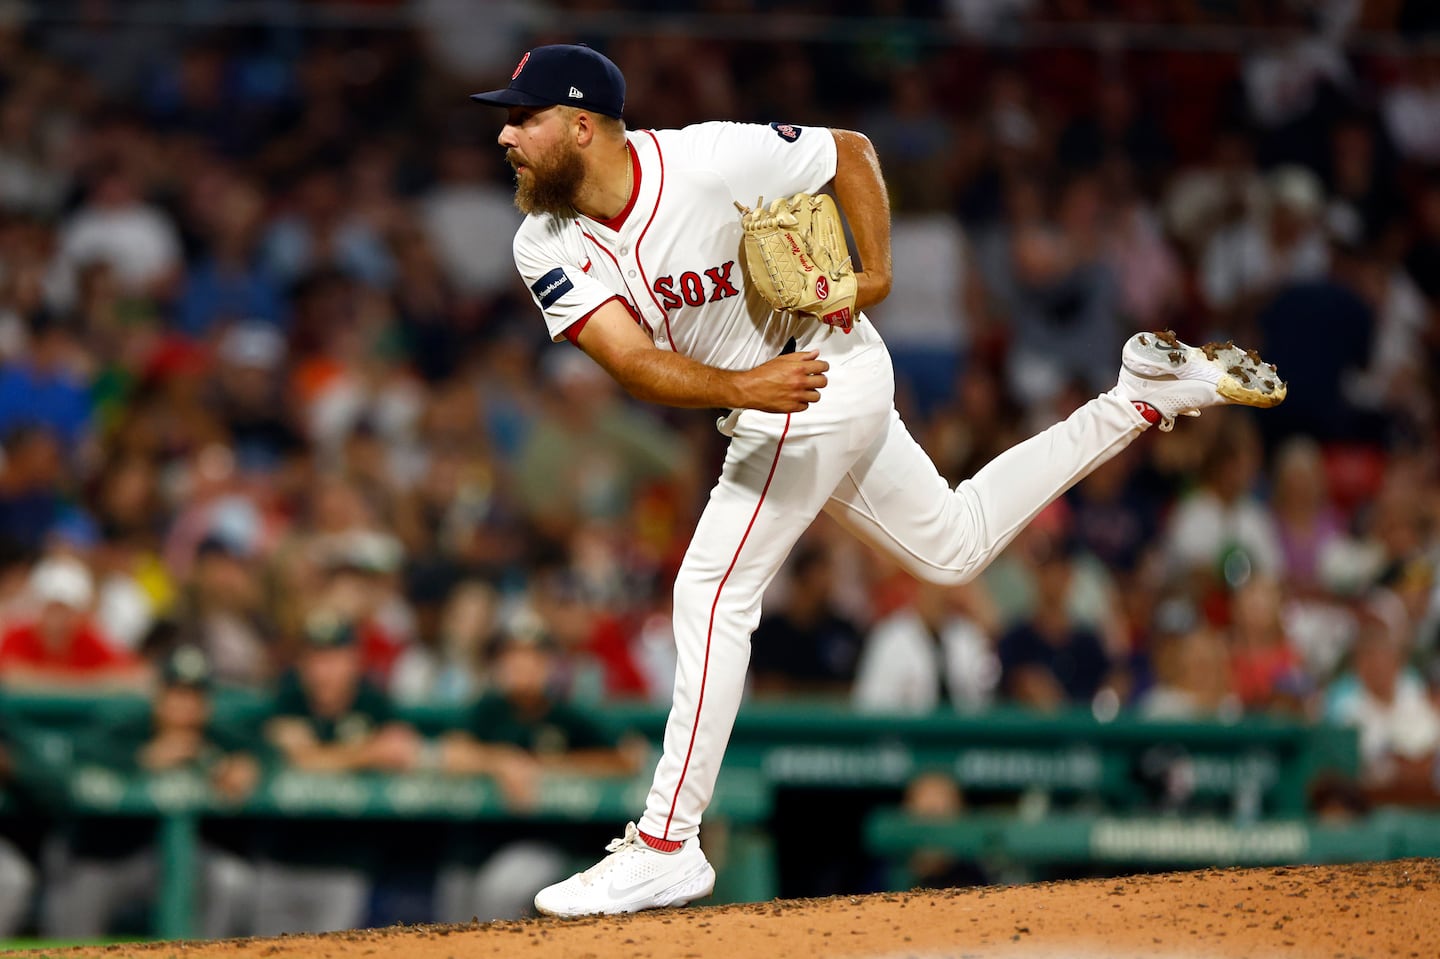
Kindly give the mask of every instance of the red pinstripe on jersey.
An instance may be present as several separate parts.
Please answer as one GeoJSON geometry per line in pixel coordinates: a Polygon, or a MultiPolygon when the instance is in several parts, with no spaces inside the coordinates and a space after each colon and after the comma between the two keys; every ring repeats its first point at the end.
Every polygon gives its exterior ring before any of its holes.
{"type": "Polygon", "coordinates": [[[664,166],[664,159],[657,139],[650,130],[639,131],[650,137],[654,144],[659,164],[659,181],[655,203],[649,219],[636,241],[634,247],[636,261],[647,292],[664,317],[667,338],[672,351],[678,352],[674,337],[670,327],[668,314],[656,299],[640,258],[641,247],[646,233],[654,221],[663,193],[665,179],[664,166]]]}
{"type": "Polygon", "coordinates": [[[717,588],[710,613],[700,687],[690,739],[682,769],[672,800],[670,814],[666,817],[664,840],[669,840],[668,832],[680,791],[683,785],[694,746],[703,704],[716,611],[724,588],[739,559],[740,554],[757,519],[775,474],[792,417],[788,414],[779,439],[771,466],[754,511],[731,561],[717,588]]]}

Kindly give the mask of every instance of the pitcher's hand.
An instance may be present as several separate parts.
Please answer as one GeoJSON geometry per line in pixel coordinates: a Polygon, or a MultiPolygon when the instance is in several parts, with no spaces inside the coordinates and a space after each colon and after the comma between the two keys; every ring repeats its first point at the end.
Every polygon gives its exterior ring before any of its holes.
{"type": "Polygon", "coordinates": [[[782,355],[738,376],[741,380],[745,408],[777,413],[793,413],[802,411],[820,399],[819,391],[827,385],[828,362],[818,359],[818,351],[811,350],[782,355]]]}

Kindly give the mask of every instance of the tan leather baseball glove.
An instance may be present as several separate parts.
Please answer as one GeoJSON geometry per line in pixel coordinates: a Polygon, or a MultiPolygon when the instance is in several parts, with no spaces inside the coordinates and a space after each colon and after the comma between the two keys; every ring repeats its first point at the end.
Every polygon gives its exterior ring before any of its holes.
{"type": "Polygon", "coordinates": [[[857,285],[837,208],[831,196],[800,193],[787,198],[776,199],[766,206],[762,197],[753,209],[735,203],[741,214],[745,268],[752,283],[775,309],[809,314],[848,333],[854,325],[857,285]]]}

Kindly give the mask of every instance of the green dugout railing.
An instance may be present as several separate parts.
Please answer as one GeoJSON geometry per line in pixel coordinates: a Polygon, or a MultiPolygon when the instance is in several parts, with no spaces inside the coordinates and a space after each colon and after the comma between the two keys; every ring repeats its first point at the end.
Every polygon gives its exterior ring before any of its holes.
{"type": "MultiPolygon", "coordinates": [[[[307,818],[407,821],[438,820],[511,822],[515,820],[618,823],[634,818],[644,806],[649,780],[550,775],[542,777],[536,805],[519,811],[507,802],[490,779],[426,774],[395,775],[280,772],[265,779],[251,796],[238,804],[215,795],[202,775],[190,771],[134,776],[97,766],[82,766],[64,776],[58,792],[68,814],[82,816],[128,816],[157,819],[161,877],[156,899],[155,928],[162,939],[185,938],[192,934],[198,871],[198,823],[206,817],[307,818]]],[[[715,818],[735,827],[726,848],[726,883],[715,890],[719,901],[761,901],[775,896],[776,884],[772,844],[759,825],[770,817],[771,790],[754,772],[727,771],[720,777],[713,806],[715,818]]]]}
{"type": "MultiPolygon", "coordinates": [[[[1293,820],[1304,817],[1308,785],[1322,768],[1353,776],[1359,762],[1354,731],[1259,717],[1234,723],[1147,722],[1124,715],[1105,723],[1086,713],[1044,715],[1006,708],[977,715],[938,714],[921,717],[862,716],[834,703],[746,704],[736,722],[714,811],[737,825],[731,847],[747,864],[721,872],[733,885],[716,893],[729,901],[758,901],[773,896],[775,881],[769,844],[759,826],[769,818],[773,790],[797,787],[835,789],[902,787],[924,771],[952,775],[971,795],[1041,793],[1082,798],[1114,814],[1141,813],[1154,801],[1167,776],[1175,772],[1189,795],[1254,817],[1293,820]]],[[[8,695],[0,702],[0,720],[27,729],[33,768],[62,771],[47,788],[70,815],[133,815],[160,818],[167,884],[157,919],[162,936],[184,936],[189,928],[190,884],[182,889],[182,878],[193,875],[195,822],[206,816],[302,816],[365,819],[519,819],[485,780],[421,776],[388,777],[276,775],[240,808],[217,802],[200,783],[172,776],[131,779],[100,768],[72,769],[65,743],[102,725],[149,708],[140,698],[104,699],[8,695]]],[[[638,815],[644,804],[646,783],[556,778],[545,787],[540,807],[522,815],[619,824],[638,815]]],[[[968,820],[954,828],[955,841],[1004,850],[1024,859],[1027,839],[1054,831],[1032,825],[968,820]]],[[[636,731],[659,743],[666,713],[652,706],[607,704],[593,713],[617,730],[636,731]]],[[[1086,820],[1053,819],[1065,827],[1037,845],[1037,855],[1067,849],[1088,862],[1122,841],[1094,844],[1086,820]]],[[[217,720],[258,724],[271,713],[267,697],[223,691],[216,696],[217,720]]],[[[427,736],[462,725],[466,710],[458,707],[411,707],[401,714],[427,736]]],[[[1306,849],[1322,848],[1328,834],[1307,832],[1306,849]]]]}
{"type": "MultiPolygon", "coordinates": [[[[1016,709],[999,709],[976,715],[938,714],[920,717],[865,716],[833,703],[747,704],[738,716],[725,767],[757,770],[771,785],[836,788],[902,786],[921,771],[944,771],[970,790],[1036,791],[1093,796],[1122,809],[1144,804],[1143,790],[1164,768],[1180,762],[1193,795],[1216,797],[1251,795],[1269,815],[1300,815],[1305,811],[1307,785],[1321,768],[1352,775],[1359,765],[1354,730],[1259,717],[1232,723],[1149,722],[1124,715],[1105,723],[1084,712],[1042,715],[1016,709]]],[[[3,712],[38,727],[75,730],[145,706],[142,701],[10,696],[3,712]]],[[[606,704],[593,712],[616,729],[634,730],[659,743],[666,712],[649,705],[606,704]]],[[[269,700],[249,694],[223,693],[217,698],[217,719],[259,721],[269,714],[269,700]]],[[[462,724],[463,707],[410,707],[401,714],[428,735],[462,724]]]]}
{"type": "Polygon", "coordinates": [[[1440,814],[1385,808],[1354,820],[1335,822],[1302,817],[1267,819],[1242,824],[1215,818],[1054,814],[1033,818],[1007,814],[976,813],[943,820],[910,815],[895,808],[872,812],[864,828],[867,849],[891,863],[890,881],[895,888],[906,888],[914,883],[905,861],[919,851],[944,853],[961,860],[1033,866],[1077,864],[1111,864],[1134,868],[1158,867],[1249,866],[1358,862],[1420,856],[1440,856],[1440,814]]]}

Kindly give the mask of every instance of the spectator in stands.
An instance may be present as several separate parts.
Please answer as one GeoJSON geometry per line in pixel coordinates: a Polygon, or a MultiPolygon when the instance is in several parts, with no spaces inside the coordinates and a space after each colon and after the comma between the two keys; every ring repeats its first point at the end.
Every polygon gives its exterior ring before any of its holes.
{"type": "Polygon", "coordinates": [[[230,436],[239,469],[243,472],[271,473],[278,470],[306,448],[304,439],[296,428],[292,412],[288,407],[283,380],[287,353],[284,337],[271,323],[249,319],[230,326],[221,336],[216,353],[217,365],[209,402],[230,436]]]}
{"type": "Polygon", "coordinates": [[[23,355],[0,371],[0,436],[20,427],[41,427],[50,431],[62,444],[67,454],[73,454],[88,437],[93,410],[93,402],[86,376],[87,359],[72,328],[59,315],[42,309],[30,317],[28,347],[23,355]]]}
{"type": "Polygon", "coordinates": [[[1364,441],[1381,434],[1389,425],[1382,416],[1367,416],[1355,401],[1355,386],[1372,366],[1377,330],[1376,309],[1384,295],[1388,271],[1370,250],[1357,246],[1337,246],[1328,275],[1310,277],[1285,284],[1259,312],[1256,321],[1267,358],[1286,371],[1286,379],[1300,401],[1286,409],[1277,424],[1265,423],[1267,437],[1303,433],[1325,441],[1364,441]],[[1297,331],[1311,329],[1313,324],[1323,324],[1328,336],[1299,343],[1293,341],[1297,331]]]}
{"type": "Polygon", "coordinates": [[[319,598],[322,606],[353,625],[357,633],[362,667],[368,680],[383,690],[388,690],[395,662],[414,640],[415,624],[413,609],[401,593],[399,576],[404,556],[399,540],[386,533],[355,530],[331,543],[331,551],[325,559],[325,570],[319,598]]]}
{"type": "Polygon", "coordinates": [[[1238,718],[1244,709],[1232,686],[1230,656],[1224,636],[1200,618],[1196,609],[1185,600],[1173,599],[1160,605],[1150,651],[1156,682],[1137,703],[1139,715],[1144,719],[1199,721],[1216,718],[1231,720],[1238,718]]]}
{"type": "Polygon", "coordinates": [[[1330,5],[1326,12],[1323,4],[1307,5],[1321,9],[1312,13],[1298,4],[1272,4],[1264,8],[1264,22],[1271,28],[1247,54],[1241,67],[1247,114],[1258,130],[1266,162],[1314,162],[1325,120],[1325,107],[1330,100],[1348,94],[1355,81],[1341,45],[1346,29],[1358,10],[1354,4],[1330,5]]]}
{"type": "MultiPolygon", "coordinates": [[[[248,733],[213,721],[210,665],[200,648],[181,644],[164,656],[159,687],[146,714],[114,720],[77,738],[75,759],[80,765],[105,767],[123,775],[192,772],[204,777],[219,796],[236,803],[248,796],[259,782],[258,741],[248,733]]],[[[45,901],[41,921],[42,935],[62,939],[97,939],[114,930],[117,919],[152,901],[159,881],[160,864],[154,820],[114,817],[78,819],[68,824],[54,856],[48,857],[45,901]]],[[[253,913],[255,874],[241,851],[212,843],[216,829],[202,827],[199,931],[208,938],[248,934],[253,913]]]]}
{"type": "MultiPolygon", "coordinates": [[[[414,769],[421,756],[421,740],[412,728],[395,720],[391,704],[381,691],[364,678],[356,628],[352,624],[318,611],[308,619],[296,668],[282,676],[275,702],[275,716],[266,723],[265,737],[292,770],[309,773],[335,773],[367,770],[398,772],[414,769]]],[[[279,822],[261,828],[257,889],[257,935],[270,936],[291,932],[336,930],[356,927],[364,920],[371,886],[370,872],[378,852],[371,844],[356,841],[354,825],[341,822],[279,822]]]]}
{"type": "Polygon", "coordinates": [[[419,201],[419,217],[451,284],[464,296],[491,302],[511,285],[513,272],[508,238],[512,235],[521,218],[514,207],[512,191],[497,176],[503,168],[495,159],[488,143],[475,138],[454,141],[442,147],[438,159],[438,181],[419,201]]]}
{"type": "Polygon", "coordinates": [[[0,638],[0,682],[13,687],[92,689],[135,687],[149,674],[145,664],[115,647],[98,632],[89,614],[95,592],[90,571],[76,559],[58,556],[37,562],[30,575],[28,593],[34,609],[33,617],[10,627],[0,638]]]}
{"type": "Polygon", "coordinates": [[[1260,443],[1253,421],[1243,416],[1225,417],[1222,426],[1223,440],[1212,438],[1201,468],[1201,485],[1179,503],[1170,516],[1165,536],[1165,550],[1173,573],[1192,579],[1203,590],[1221,582],[1242,583],[1252,574],[1279,576],[1282,559],[1273,517],[1254,491],[1262,464],[1260,443]]]}
{"type": "Polygon", "coordinates": [[[60,445],[54,432],[44,426],[20,426],[11,430],[5,439],[3,460],[0,464],[0,537],[8,546],[35,549],[41,547],[45,534],[65,516],[64,497],[67,475],[60,445]]]}
{"type": "Polygon", "coordinates": [[[1185,279],[1180,261],[1167,241],[1158,217],[1147,201],[1136,179],[1139,174],[1123,161],[1112,161],[1101,171],[1106,207],[1104,237],[1104,263],[1116,280],[1123,322],[1127,328],[1159,330],[1173,326],[1183,300],[1185,279]]]}
{"type": "Polygon", "coordinates": [[[997,609],[998,634],[1002,634],[1018,623],[1032,620],[1042,604],[1041,565],[1035,559],[1051,555],[1058,541],[1070,555],[1068,582],[1063,599],[1064,611],[1071,623],[1102,638],[1108,651],[1118,655],[1127,643],[1116,577],[1103,554],[1098,556],[1087,553],[1075,527],[1074,518],[1066,500],[1057,500],[1020,532],[1011,546],[981,576],[988,597],[997,609]]]}
{"type": "Polygon", "coordinates": [[[1368,114],[1355,113],[1339,119],[1329,133],[1329,151],[1325,171],[1330,199],[1325,218],[1329,232],[1343,242],[1357,245],[1380,238],[1393,226],[1404,202],[1395,175],[1392,151],[1388,149],[1374,119],[1368,114]]]}
{"type": "Polygon", "coordinates": [[[276,673],[275,626],[269,622],[264,610],[264,594],[255,557],[231,537],[213,533],[197,546],[192,572],[175,611],[183,636],[200,647],[211,664],[216,680],[224,685],[260,689],[271,683],[276,673]]]}
{"type": "Polygon", "coordinates": [[[1275,528],[1283,562],[1283,580],[1289,590],[1304,595],[1321,590],[1320,571],[1324,555],[1344,534],[1343,518],[1330,502],[1320,447],[1310,438],[1298,437],[1286,442],[1276,454],[1271,505],[1275,520],[1275,528]]]}
{"type": "Polygon", "coordinates": [[[1347,400],[1364,418],[1361,422],[1376,428],[1374,432],[1363,432],[1359,439],[1406,437],[1420,434],[1436,416],[1436,401],[1429,384],[1428,358],[1426,341],[1432,324],[1431,309],[1420,288],[1400,262],[1400,250],[1391,242],[1376,250],[1358,244],[1350,275],[1352,288],[1370,309],[1373,322],[1370,341],[1366,346],[1370,364],[1356,374],[1353,362],[1347,369],[1347,378],[1340,383],[1347,400]]]}
{"type": "MultiPolygon", "coordinates": [[[[890,201],[898,209],[914,211],[921,208],[944,209],[951,205],[949,169],[954,163],[956,133],[948,111],[941,108],[932,89],[933,75],[917,64],[888,71],[888,101],[864,117],[860,128],[866,130],[893,181],[890,201]]],[[[904,260],[899,251],[892,248],[897,263],[904,260]]]]}
{"type": "Polygon", "coordinates": [[[272,224],[262,239],[262,255],[267,273],[287,285],[318,269],[333,269],[363,283],[384,288],[394,278],[394,263],[382,237],[366,222],[349,211],[341,177],[332,169],[316,164],[305,171],[293,188],[290,209],[272,224]]]}
{"type": "Polygon", "coordinates": [[[622,402],[613,381],[587,357],[574,351],[557,351],[546,357],[545,370],[551,390],[546,394],[546,414],[536,422],[515,462],[516,489],[529,519],[541,532],[559,543],[572,526],[587,519],[613,521],[627,512],[640,489],[647,484],[668,481],[689,489],[691,466],[681,454],[683,446],[672,430],[650,415],[622,402]]]}
{"type": "MultiPolygon", "coordinates": [[[[228,449],[222,425],[205,403],[205,394],[209,384],[209,362],[205,351],[195,343],[176,337],[167,337],[157,341],[137,359],[135,370],[114,371],[131,384],[133,390],[112,414],[116,421],[109,437],[114,454],[139,456],[168,466],[191,456],[200,457],[203,450],[228,449]]],[[[178,510],[192,504],[185,502],[174,504],[178,510]]]]}
{"type": "Polygon", "coordinates": [[[1440,56],[1426,52],[1401,63],[1405,76],[1383,93],[1382,106],[1387,132],[1402,157],[1430,166],[1440,163],[1440,56]]]}
{"type": "Polygon", "coordinates": [[[991,639],[995,615],[978,583],[948,588],[917,582],[913,601],[875,624],[867,636],[857,672],[851,701],[864,712],[925,714],[946,706],[962,712],[979,712],[993,703],[1001,669],[991,639]]]}
{"type": "Polygon", "coordinates": [[[178,329],[192,338],[205,340],[213,330],[240,321],[259,321],[278,326],[288,319],[280,285],[258,262],[256,247],[266,199],[257,184],[234,175],[217,178],[219,195],[208,207],[206,221],[202,225],[208,244],[207,255],[191,266],[184,278],[176,308],[178,329]]]}
{"type": "Polygon", "coordinates": [[[1303,712],[1304,701],[1311,691],[1310,684],[1303,671],[1300,657],[1286,630],[1282,615],[1283,594],[1279,582],[1267,575],[1252,576],[1232,594],[1229,637],[1231,680],[1235,693],[1246,710],[1252,712],[1274,711],[1299,714],[1303,712]]]}
{"type": "MultiPolygon", "coordinates": [[[[965,796],[958,783],[948,774],[933,772],[920,775],[907,784],[901,808],[911,816],[938,822],[952,821],[964,816],[967,810],[965,796]]],[[[911,856],[907,864],[914,885],[919,888],[946,888],[985,885],[991,881],[979,862],[956,858],[953,854],[941,850],[919,849],[911,856]]]]}
{"type": "Polygon", "coordinates": [[[175,225],[167,213],[146,201],[138,175],[119,159],[102,166],[93,177],[86,203],[63,224],[59,237],[57,254],[49,280],[49,303],[54,309],[66,310],[77,301],[79,270],[96,259],[111,265],[122,290],[128,295],[163,301],[172,298],[181,273],[183,252],[175,225]]]}
{"type": "Polygon", "coordinates": [[[1211,309],[1226,315],[1244,315],[1269,294],[1287,283],[1323,278],[1329,268],[1330,254],[1323,228],[1324,190],[1316,175],[1301,167],[1288,166],[1272,171],[1266,182],[1263,207],[1240,221],[1215,233],[1206,246],[1199,276],[1205,299],[1211,309]]]}
{"type": "Polygon", "coordinates": [[[442,611],[430,640],[408,644],[395,663],[390,689],[392,695],[400,702],[461,704],[471,701],[485,686],[487,675],[484,659],[498,619],[500,596],[490,584],[477,580],[466,580],[455,585],[444,599],[442,611]]]}
{"type": "Polygon", "coordinates": [[[1113,669],[1111,659],[1098,633],[1075,622],[1067,611],[1066,600],[1070,587],[1077,544],[1069,537],[1037,537],[1032,540],[1026,560],[1033,566],[1037,593],[1035,607],[1031,617],[1007,630],[999,640],[998,653],[1001,669],[1000,686],[1006,698],[1028,707],[1049,712],[1069,705],[1088,707],[1102,690],[1113,690],[1122,702],[1126,691],[1124,677],[1113,669]]]}
{"type": "Polygon", "coordinates": [[[898,276],[894,281],[894,293],[870,311],[887,334],[901,399],[916,416],[925,419],[953,398],[972,340],[986,328],[984,287],[965,233],[957,219],[937,212],[897,212],[892,224],[891,248],[898,276]]]}
{"type": "Polygon", "coordinates": [[[1144,488],[1136,473],[1143,464],[1140,450],[1127,449],[1100,466],[1067,494],[1066,500],[1071,512],[1071,525],[1078,543],[1108,569],[1120,577],[1137,569],[1147,555],[1153,553],[1160,522],[1159,505],[1153,495],[1144,488]]]}
{"type": "Polygon", "coordinates": [[[1101,78],[1096,85],[1093,108],[1070,122],[1061,134],[1057,146],[1058,159],[1068,169],[1096,170],[1109,163],[1120,161],[1135,168],[1141,177],[1146,179],[1157,174],[1170,157],[1171,150],[1156,116],[1144,108],[1137,95],[1139,88],[1133,79],[1117,71],[1101,78]]]}
{"type": "Polygon", "coordinates": [[[1042,185],[1022,180],[1009,186],[1009,222],[1004,233],[991,240],[986,278],[995,282],[999,307],[1008,313],[1014,333],[1006,371],[1010,387],[1026,404],[1044,408],[1074,379],[1100,392],[1114,384],[1102,381],[1091,356],[1119,342],[1119,291],[1113,274],[1103,261],[1100,183],[1094,175],[1077,175],[1064,187],[1053,211],[1046,211],[1042,185]]]}
{"type": "Polygon", "coordinates": [[[970,363],[958,384],[958,396],[952,405],[936,410],[923,444],[932,452],[941,475],[954,484],[969,478],[996,456],[1024,437],[1018,421],[1022,411],[1006,392],[998,372],[989,366],[970,363]]]}
{"type": "Polygon", "coordinates": [[[1420,798],[1432,804],[1437,790],[1432,778],[1436,755],[1440,745],[1440,713],[1422,677],[1406,664],[1406,624],[1382,613],[1383,606],[1374,603],[1361,618],[1361,631],[1354,648],[1351,669],[1331,684],[1326,697],[1326,717],[1333,722],[1359,729],[1362,781],[1369,791],[1403,801],[1420,798]]]}
{"type": "Polygon", "coordinates": [[[793,554],[788,566],[788,588],[782,609],[764,616],[752,635],[750,667],[753,693],[758,697],[792,697],[798,694],[842,696],[851,690],[864,640],[856,624],[835,609],[829,597],[835,576],[828,548],[819,542],[802,543],[793,554]]]}
{"type": "Polygon", "coordinates": [[[7,90],[0,111],[0,206],[8,213],[51,217],[59,210],[70,187],[68,166],[62,153],[66,137],[57,135],[56,123],[65,124],[65,118],[58,117],[52,103],[45,103],[43,90],[35,83],[23,83],[7,90]]]}
{"type": "MultiPolygon", "coordinates": [[[[643,751],[625,745],[594,718],[557,695],[557,650],[538,618],[522,612],[497,635],[490,650],[493,687],[474,704],[462,729],[447,734],[439,744],[438,766],[448,774],[492,776],[507,801],[518,813],[534,808],[546,773],[591,776],[631,776],[639,770],[643,751]]],[[[551,827],[504,826],[503,833],[469,826],[457,828],[448,842],[437,888],[437,914],[442,921],[512,919],[530,915],[535,891],[567,874],[569,861],[562,848],[555,846],[551,827]]]]}
{"type": "Polygon", "coordinates": [[[161,509],[156,471],[150,461],[137,457],[118,457],[109,461],[107,470],[96,479],[95,499],[97,540],[88,558],[96,580],[96,624],[117,646],[129,650],[139,649],[147,632],[161,616],[170,613],[176,598],[176,585],[160,561],[157,545],[161,509]]]}

